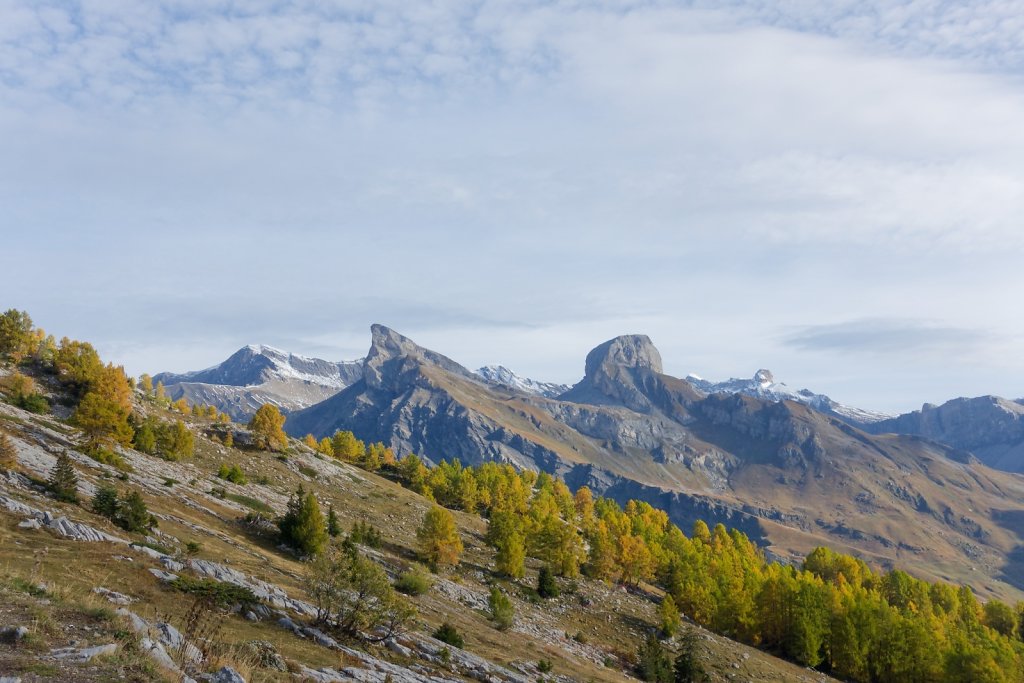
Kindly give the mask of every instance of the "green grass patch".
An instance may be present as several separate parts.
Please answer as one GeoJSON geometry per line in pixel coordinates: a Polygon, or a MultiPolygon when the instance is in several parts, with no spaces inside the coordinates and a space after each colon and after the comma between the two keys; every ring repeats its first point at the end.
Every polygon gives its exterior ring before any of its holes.
{"type": "Polygon", "coordinates": [[[14,590],[35,597],[44,597],[48,592],[42,587],[33,582],[21,577],[12,577],[8,582],[10,587],[14,590]]]}
{"type": "Polygon", "coordinates": [[[239,494],[230,493],[226,493],[224,497],[228,499],[248,507],[256,511],[270,515],[273,515],[274,512],[272,508],[264,502],[251,497],[239,494]]]}
{"type": "Polygon", "coordinates": [[[103,448],[97,448],[95,449],[86,449],[82,451],[91,458],[98,462],[112,466],[123,473],[132,472],[133,468],[125,461],[121,455],[113,451],[103,448]]]}
{"type": "Polygon", "coordinates": [[[303,465],[298,465],[298,469],[300,473],[311,478],[316,479],[318,475],[317,471],[307,466],[303,465]]]}

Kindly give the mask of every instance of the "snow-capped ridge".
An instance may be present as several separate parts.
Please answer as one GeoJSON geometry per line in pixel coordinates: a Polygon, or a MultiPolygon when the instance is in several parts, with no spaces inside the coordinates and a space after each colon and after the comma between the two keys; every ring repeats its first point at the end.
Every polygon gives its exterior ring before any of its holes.
{"type": "Polygon", "coordinates": [[[298,410],[330,397],[363,377],[363,360],[349,361],[331,361],[299,355],[266,344],[250,344],[241,348],[220,364],[202,370],[178,374],[162,373],[155,376],[154,381],[162,382],[172,398],[186,397],[192,402],[214,405],[238,419],[244,419],[264,403],[272,403],[287,411],[298,410]]]}
{"type": "Polygon", "coordinates": [[[511,387],[525,393],[542,396],[549,398],[554,398],[568,391],[570,386],[562,384],[544,382],[522,377],[506,367],[501,365],[489,365],[477,369],[474,373],[489,383],[511,387]]]}
{"type": "Polygon", "coordinates": [[[685,379],[698,390],[708,394],[721,393],[741,394],[772,401],[792,400],[806,405],[821,412],[830,413],[855,423],[871,423],[888,419],[893,416],[880,412],[862,409],[838,403],[826,395],[816,393],[805,388],[795,391],[783,382],[777,382],[772,372],[766,369],[759,369],[751,379],[731,378],[721,382],[709,381],[691,373],[685,379]]]}

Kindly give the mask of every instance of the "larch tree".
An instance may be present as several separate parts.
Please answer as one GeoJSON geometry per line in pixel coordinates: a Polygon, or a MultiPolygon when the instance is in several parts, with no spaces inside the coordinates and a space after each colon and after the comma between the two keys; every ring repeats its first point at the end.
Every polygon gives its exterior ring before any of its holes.
{"type": "Polygon", "coordinates": [[[666,594],[659,606],[657,611],[661,633],[667,637],[671,637],[677,632],[680,627],[682,622],[680,613],[671,594],[666,594]]]}
{"type": "Polygon", "coordinates": [[[256,411],[247,426],[252,430],[257,447],[263,450],[278,451],[287,447],[287,436],[283,429],[286,418],[274,404],[264,404],[256,411]]]}
{"type": "Polygon", "coordinates": [[[0,471],[11,470],[17,465],[17,450],[13,442],[5,431],[0,431],[0,471]]]}
{"type": "Polygon", "coordinates": [[[30,352],[33,340],[33,323],[27,312],[10,309],[0,316],[0,355],[6,355],[16,362],[20,362],[22,358],[30,352]]]}
{"type": "Polygon", "coordinates": [[[328,543],[329,536],[324,518],[315,495],[306,492],[301,486],[289,500],[286,513],[277,521],[282,541],[294,548],[303,556],[314,556],[320,553],[328,543]]]}
{"type": "Polygon", "coordinates": [[[420,552],[422,559],[436,569],[443,566],[454,566],[458,565],[463,545],[456,526],[454,517],[451,512],[435,504],[425,515],[422,524],[416,531],[420,552]]]}
{"type": "Polygon", "coordinates": [[[365,446],[364,442],[355,437],[354,433],[350,431],[337,431],[332,438],[332,445],[335,457],[351,462],[356,462],[362,459],[365,454],[365,446]]]}

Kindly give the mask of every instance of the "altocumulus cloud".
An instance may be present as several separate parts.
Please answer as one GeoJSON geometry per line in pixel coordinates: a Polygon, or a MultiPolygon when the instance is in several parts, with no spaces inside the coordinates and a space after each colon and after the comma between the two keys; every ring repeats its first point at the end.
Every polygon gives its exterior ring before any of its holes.
{"type": "Polygon", "coordinates": [[[985,339],[987,325],[1004,341],[1024,337],[1024,318],[1005,315],[1006,303],[1024,297],[1019,267],[1024,209],[1024,92],[1017,76],[1024,65],[1024,10],[1019,2],[660,2],[308,2],[0,0],[0,231],[5,237],[0,292],[51,330],[93,340],[136,372],[208,366],[245,342],[264,342],[330,357],[362,355],[370,322],[386,323],[471,365],[498,361],[545,379],[573,381],[588,348],[616,334],[639,330],[657,339],[666,361],[711,377],[765,365],[827,393],[873,406],[879,378],[893,386],[893,367],[879,368],[900,349],[933,349],[902,369],[934,383],[924,388],[886,390],[895,404],[972,391],[1020,392],[1024,360],[985,339]],[[966,349],[989,360],[988,376],[971,367],[939,370],[941,349],[966,349]],[[842,374],[833,371],[834,354],[807,354],[806,349],[855,349],[872,354],[846,354],[842,374]],[[860,321],[807,328],[807,321],[860,321]]]}

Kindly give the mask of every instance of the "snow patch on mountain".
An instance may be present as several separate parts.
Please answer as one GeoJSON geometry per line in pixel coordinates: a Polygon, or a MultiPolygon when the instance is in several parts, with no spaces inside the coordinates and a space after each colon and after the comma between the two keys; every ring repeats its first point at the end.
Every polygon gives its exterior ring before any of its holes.
{"type": "Polygon", "coordinates": [[[267,345],[251,344],[234,353],[224,362],[206,369],[179,374],[163,373],[154,376],[154,382],[162,382],[172,400],[183,397],[191,402],[216,406],[236,419],[243,420],[253,414],[263,403],[271,403],[287,411],[295,411],[325,400],[363,377],[363,360],[337,362],[303,356],[267,345]]]}
{"type": "Polygon", "coordinates": [[[723,393],[742,394],[773,401],[792,400],[806,405],[821,412],[830,413],[854,423],[871,423],[889,419],[891,415],[841,404],[822,394],[818,394],[806,389],[794,390],[784,383],[776,381],[772,372],[766,369],[759,369],[751,379],[733,378],[720,382],[706,380],[694,374],[687,375],[686,380],[693,386],[706,394],[723,393]]]}
{"type": "Polygon", "coordinates": [[[530,394],[553,398],[559,396],[569,390],[570,386],[562,384],[544,382],[522,377],[506,367],[499,365],[490,365],[476,369],[475,374],[492,384],[509,387],[530,394]]]}

